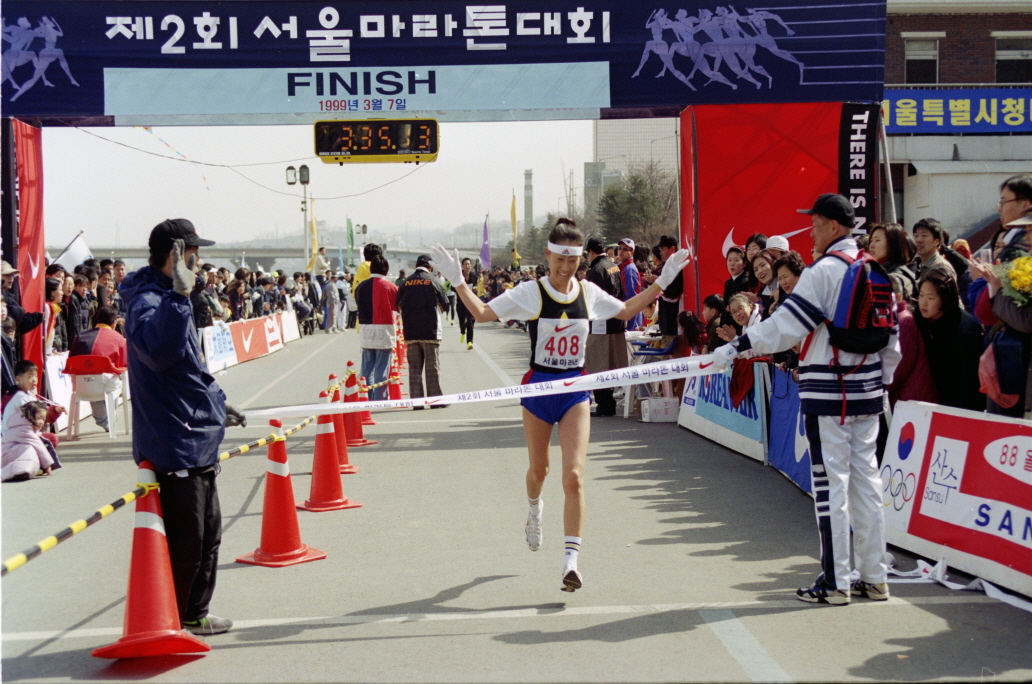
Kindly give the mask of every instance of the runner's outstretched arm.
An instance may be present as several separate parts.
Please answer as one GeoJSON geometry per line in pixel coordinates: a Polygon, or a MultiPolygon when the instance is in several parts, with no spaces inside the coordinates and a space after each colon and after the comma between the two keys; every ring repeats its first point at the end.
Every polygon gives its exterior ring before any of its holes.
{"type": "Polygon", "coordinates": [[[430,249],[434,264],[445,278],[453,283],[453,288],[476,322],[486,322],[499,320],[495,312],[475,295],[462,276],[460,263],[456,249],[452,255],[442,245],[436,245],[430,249]],[[460,283],[456,287],[455,283],[460,283]]]}
{"type": "Polygon", "coordinates": [[[614,317],[617,319],[626,321],[631,319],[659,296],[682,270],[689,259],[689,250],[679,250],[668,258],[661,275],[649,287],[625,302],[623,310],[614,317]]]}

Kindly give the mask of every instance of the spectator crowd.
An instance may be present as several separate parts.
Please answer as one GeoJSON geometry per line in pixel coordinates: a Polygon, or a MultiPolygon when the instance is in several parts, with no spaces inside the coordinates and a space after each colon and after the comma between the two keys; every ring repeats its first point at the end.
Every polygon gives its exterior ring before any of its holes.
{"type": "MultiPolygon", "coordinates": [[[[949,230],[934,218],[922,218],[908,230],[898,223],[869,224],[857,245],[885,270],[896,297],[901,361],[888,391],[890,406],[901,400],[916,400],[1011,417],[1032,417],[1032,376],[1029,365],[1032,325],[1032,173],[1009,177],[999,188],[999,225],[985,246],[950,239],[949,230]]],[[[454,326],[458,317],[460,341],[473,350],[475,322],[448,282],[439,278],[429,257],[423,257],[412,274],[388,280],[389,265],[378,245],[367,245],[357,273],[331,271],[323,254],[315,261],[320,272],[265,272],[200,265],[190,297],[196,328],[294,310],[303,333],[336,333],[360,324],[364,374],[372,385],[386,379],[389,351],[395,347],[394,311],[413,329],[414,366],[426,371],[426,391],[440,395],[438,345],[444,332],[436,320],[454,326]]],[[[100,327],[104,336],[124,332],[125,306],[119,291],[128,269],[122,260],[90,259],[70,269],[57,262],[46,267],[44,312],[28,312],[21,305],[13,284],[17,269],[3,262],[3,313],[4,479],[9,479],[7,465],[35,452],[40,474],[61,466],[45,429],[62,409],[46,399],[45,375],[23,356],[22,335],[41,327],[46,353],[91,353],[100,327]]],[[[628,330],[649,336],[657,359],[705,353],[735,339],[769,317],[790,298],[807,262],[782,236],[755,233],[742,246],[731,246],[724,257],[728,274],[722,293],[706,293],[699,312],[681,310],[682,282],[678,277],[647,310],[626,323],[615,319],[594,323],[586,362],[590,373],[623,366],[629,361],[621,336],[628,330]]],[[[658,278],[668,257],[678,249],[679,239],[667,234],[653,247],[626,238],[610,245],[591,237],[576,278],[593,282],[626,302],[658,278]]],[[[469,258],[462,260],[462,277],[482,301],[488,302],[522,282],[547,277],[547,266],[485,269],[469,258]]],[[[808,362],[801,346],[771,357],[779,369],[796,370],[808,362]]],[[[596,415],[614,415],[612,391],[596,393],[596,415]]],[[[124,351],[114,350],[112,358],[124,365],[124,351]]],[[[12,477],[23,478],[29,470],[14,468],[12,477]]],[[[506,326],[526,329],[525,322],[507,321],[506,326]]],[[[810,262],[826,255],[810,253],[810,262]]],[[[106,428],[106,416],[94,416],[106,428]]]]}

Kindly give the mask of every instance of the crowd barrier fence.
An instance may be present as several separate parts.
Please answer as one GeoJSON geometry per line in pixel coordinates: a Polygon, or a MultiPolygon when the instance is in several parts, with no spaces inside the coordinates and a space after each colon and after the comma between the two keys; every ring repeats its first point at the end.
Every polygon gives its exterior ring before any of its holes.
{"type": "MultiPolygon", "coordinates": [[[[881,469],[887,543],[932,559],[947,559],[950,566],[1026,595],[1032,595],[1032,422],[920,402],[898,402],[892,415],[881,469]]],[[[730,402],[730,372],[687,379],[678,419],[679,425],[775,468],[811,496],[809,451],[801,417],[798,386],[789,372],[756,363],[754,387],[736,409],[730,402]]]]}

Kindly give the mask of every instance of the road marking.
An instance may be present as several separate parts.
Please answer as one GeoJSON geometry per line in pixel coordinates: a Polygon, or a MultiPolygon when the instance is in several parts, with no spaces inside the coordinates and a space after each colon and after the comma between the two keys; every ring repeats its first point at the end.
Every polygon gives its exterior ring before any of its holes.
{"type": "Polygon", "coordinates": [[[727,651],[742,668],[750,680],[758,682],[789,682],[793,681],[772,656],[764,648],[732,611],[727,609],[715,610],[704,609],[698,611],[709,627],[721,642],[727,651]]]}
{"type": "Polygon", "coordinates": [[[285,373],[275,380],[266,385],[266,387],[241,404],[240,407],[245,409],[253,404],[259,398],[278,384],[302,367],[315,356],[332,343],[341,338],[331,337],[331,338],[285,373]]]}
{"type": "Polygon", "coordinates": [[[514,386],[520,384],[513,379],[492,359],[483,350],[481,346],[474,346],[474,350],[484,362],[506,386],[514,386]]]}
{"type": "MultiPolygon", "coordinates": [[[[595,606],[564,608],[535,608],[481,611],[456,609],[449,612],[447,607],[442,607],[440,613],[324,616],[288,618],[275,618],[234,621],[234,631],[252,628],[307,623],[318,623],[322,626],[365,624],[383,624],[468,620],[514,619],[629,614],[652,614],[673,611],[707,611],[716,613],[733,610],[777,609],[790,610],[843,610],[836,607],[807,607],[796,600],[759,600],[732,602],[708,602],[611,606],[595,606]]],[[[845,610],[881,610],[888,606],[975,603],[999,603],[994,599],[978,594],[948,596],[914,597],[905,600],[895,596],[884,602],[858,601],[845,610]]],[[[123,629],[119,627],[29,632],[3,632],[2,641],[27,641],[121,635],[123,629]]]]}

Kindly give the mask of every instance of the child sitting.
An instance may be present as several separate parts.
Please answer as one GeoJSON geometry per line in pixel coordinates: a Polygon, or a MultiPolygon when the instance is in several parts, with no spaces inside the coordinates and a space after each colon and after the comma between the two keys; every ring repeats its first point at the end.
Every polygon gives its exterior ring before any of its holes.
{"type": "Polygon", "coordinates": [[[39,475],[50,475],[52,469],[59,466],[48,442],[42,438],[41,432],[47,418],[48,408],[43,402],[31,401],[20,405],[16,413],[8,422],[8,426],[3,436],[2,452],[0,452],[0,481],[20,481],[34,478],[39,475]]]}
{"type": "MultiPolygon", "coordinates": [[[[40,402],[48,406],[45,423],[52,423],[56,421],[58,415],[65,413],[64,408],[46,400],[37,393],[38,383],[38,368],[32,361],[23,360],[16,363],[14,368],[15,380],[18,391],[5,402],[0,430],[3,434],[5,443],[9,426],[12,419],[19,415],[20,407],[30,402],[40,402]]],[[[42,432],[42,436],[46,439],[56,448],[58,441],[56,435],[42,432]]]]}

